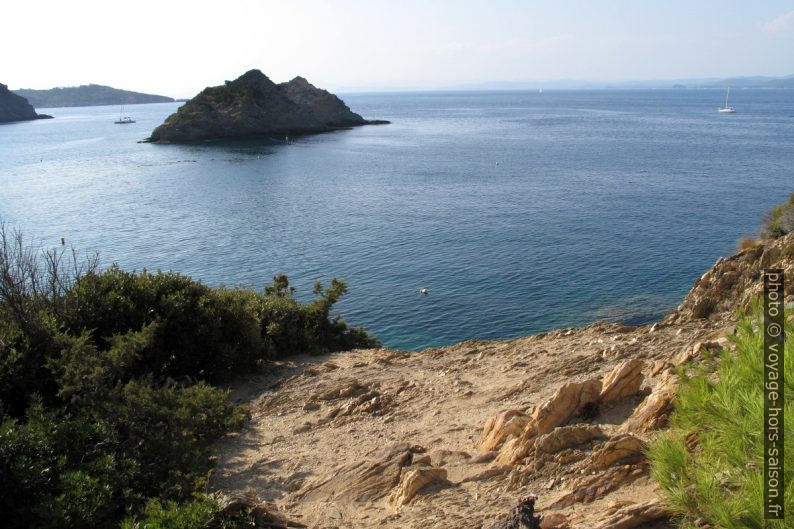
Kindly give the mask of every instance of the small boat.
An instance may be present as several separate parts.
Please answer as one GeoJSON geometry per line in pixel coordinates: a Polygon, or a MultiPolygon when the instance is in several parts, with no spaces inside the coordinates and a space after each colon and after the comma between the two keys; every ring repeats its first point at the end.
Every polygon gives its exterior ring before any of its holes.
{"type": "Polygon", "coordinates": [[[118,120],[113,123],[118,124],[131,124],[136,122],[131,118],[131,117],[123,115],[124,111],[124,107],[122,104],[120,111],[119,120],[118,120]]]}
{"type": "Polygon", "coordinates": [[[718,109],[719,114],[720,113],[736,113],[736,112],[735,108],[728,105],[729,94],[730,92],[730,88],[728,88],[727,91],[726,95],[725,106],[718,109]]]}
{"type": "Polygon", "coordinates": [[[423,295],[427,295],[429,291],[429,289],[427,288],[420,288],[419,291],[420,294],[423,295]]]}

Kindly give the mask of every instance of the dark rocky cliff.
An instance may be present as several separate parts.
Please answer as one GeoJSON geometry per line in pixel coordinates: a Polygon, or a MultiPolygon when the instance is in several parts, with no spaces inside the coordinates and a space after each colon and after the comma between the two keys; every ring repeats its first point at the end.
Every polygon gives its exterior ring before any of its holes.
{"type": "Polygon", "coordinates": [[[273,137],[282,138],[286,135],[310,134],[361,125],[388,123],[383,121],[368,121],[352,111],[336,96],[324,90],[316,88],[303,78],[298,77],[286,83],[275,84],[259,70],[252,70],[233,81],[227,81],[224,85],[207,88],[190,100],[155,129],[148,141],[162,143],[186,143],[212,139],[254,137],[273,137]]]}
{"type": "Polygon", "coordinates": [[[6,122],[25,121],[46,118],[50,118],[51,116],[37,114],[34,108],[30,105],[26,99],[9,91],[6,85],[0,83],[0,123],[6,122]]]}

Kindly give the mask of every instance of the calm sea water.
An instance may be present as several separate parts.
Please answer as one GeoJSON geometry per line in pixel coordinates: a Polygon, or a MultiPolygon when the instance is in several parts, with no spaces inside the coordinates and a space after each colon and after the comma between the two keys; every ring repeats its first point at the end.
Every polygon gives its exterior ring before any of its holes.
{"type": "Polygon", "coordinates": [[[390,347],[416,349],[474,338],[506,338],[603,319],[639,323],[655,320],[679,303],[692,284],[718,257],[732,254],[738,237],[756,232],[762,213],[794,191],[794,91],[746,90],[732,93],[737,115],[717,114],[724,93],[708,90],[485,93],[350,94],[344,100],[364,117],[389,119],[394,123],[304,138],[288,145],[253,142],[229,142],[190,146],[136,144],[177,107],[177,103],[127,107],[137,124],[116,126],[117,107],[48,109],[57,119],[0,126],[0,217],[50,246],[63,238],[83,251],[98,250],[105,265],[117,261],[123,268],[176,270],[213,285],[264,287],[276,273],[287,273],[303,298],[309,299],[313,282],[338,277],[347,281],[351,291],[337,307],[348,322],[364,325],[390,347]]]}

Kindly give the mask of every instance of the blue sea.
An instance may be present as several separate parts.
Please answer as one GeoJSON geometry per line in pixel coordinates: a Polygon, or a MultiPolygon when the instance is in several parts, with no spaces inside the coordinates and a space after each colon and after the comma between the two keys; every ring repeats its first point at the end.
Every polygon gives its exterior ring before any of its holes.
{"type": "Polygon", "coordinates": [[[625,90],[613,91],[484,92],[343,94],[348,106],[368,118],[389,119],[392,123],[296,139],[290,144],[244,141],[183,146],[136,143],[179,107],[177,103],[128,106],[135,124],[119,126],[117,107],[39,109],[56,119],[0,126],[0,217],[46,246],[58,246],[61,237],[83,252],[99,251],[103,265],[117,263],[126,269],[175,270],[211,285],[265,287],[276,273],[287,273],[302,299],[310,299],[313,282],[343,278],[350,291],[336,307],[348,322],[366,327],[390,347],[413,350],[476,338],[508,338],[601,320],[641,323],[657,320],[679,303],[696,279],[720,257],[733,254],[739,237],[756,233],[763,213],[794,190],[794,90],[735,90],[731,96],[737,115],[718,115],[725,93],[719,90],[625,90]]]}

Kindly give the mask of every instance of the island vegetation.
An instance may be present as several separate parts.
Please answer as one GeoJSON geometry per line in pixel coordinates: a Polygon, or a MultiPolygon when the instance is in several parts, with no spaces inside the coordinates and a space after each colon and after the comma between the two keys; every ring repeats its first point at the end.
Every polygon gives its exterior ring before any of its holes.
{"type": "MultiPolygon", "coordinates": [[[[377,345],[377,341],[360,328],[350,328],[338,317],[331,318],[332,307],[346,291],[346,285],[335,278],[327,289],[317,283],[314,302],[299,303],[286,276],[280,274],[264,291],[212,288],[178,273],[127,272],[115,266],[100,271],[95,256],[82,261],[66,249],[43,250],[27,245],[19,233],[4,227],[0,231],[0,483],[0,508],[6,528],[25,528],[196,527],[230,527],[238,522],[220,513],[217,503],[202,493],[212,468],[210,443],[243,423],[247,409],[231,403],[221,385],[238,375],[258,369],[264,361],[298,353],[316,353],[377,345]]],[[[243,522],[248,514],[239,512],[236,519],[243,522]]]]}
{"type": "Polygon", "coordinates": [[[84,106],[119,105],[171,102],[175,100],[165,96],[148,94],[114,88],[113,87],[94,84],[89,84],[73,87],[59,87],[41,90],[35,89],[21,89],[13,91],[18,95],[24,97],[36,108],[48,108],[84,106]]]}

